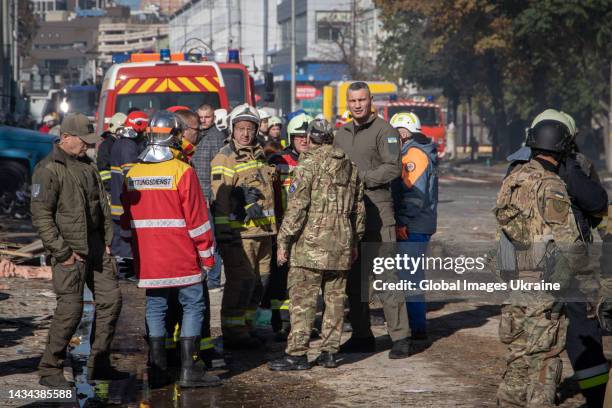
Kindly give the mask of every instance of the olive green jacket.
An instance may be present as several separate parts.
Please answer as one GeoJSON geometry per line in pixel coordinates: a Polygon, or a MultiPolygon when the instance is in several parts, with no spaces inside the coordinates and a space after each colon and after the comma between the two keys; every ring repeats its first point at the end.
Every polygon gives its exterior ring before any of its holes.
{"type": "Polygon", "coordinates": [[[86,158],[77,160],[68,156],[58,145],[54,145],[53,150],[36,166],[32,178],[32,195],[31,204],[32,222],[42,240],[44,247],[57,262],[64,262],[75,252],[80,255],[87,256],[89,252],[88,235],[99,231],[107,246],[111,244],[113,233],[110,208],[100,175],[90,160],[86,158]]]}

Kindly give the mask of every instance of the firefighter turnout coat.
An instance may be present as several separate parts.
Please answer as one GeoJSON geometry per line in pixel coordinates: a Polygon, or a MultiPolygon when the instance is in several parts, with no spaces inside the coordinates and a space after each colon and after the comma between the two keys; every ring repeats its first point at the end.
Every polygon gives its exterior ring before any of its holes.
{"type": "Polygon", "coordinates": [[[214,238],[210,222],[208,209],[194,169],[188,164],[178,159],[178,152],[174,151],[176,157],[171,160],[159,163],[138,163],[131,168],[126,177],[122,199],[124,210],[121,220],[123,232],[131,232],[132,243],[139,287],[146,288],[179,287],[201,282],[203,278],[201,266],[209,268],[214,265],[214,238]]]}

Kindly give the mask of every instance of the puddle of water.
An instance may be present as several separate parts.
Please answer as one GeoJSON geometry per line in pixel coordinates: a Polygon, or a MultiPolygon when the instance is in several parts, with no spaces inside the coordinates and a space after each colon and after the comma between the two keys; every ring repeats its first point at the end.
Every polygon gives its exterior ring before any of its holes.
{"type": "MultiPolygon", "coordinates": [[[[70,350],[70,355],[78,398],[79,408],[99,407],[111,404],[142,408],[165,408],[202,407],[221,408],[241,406],[247,408],[261,406],[263,391],[253,387],[231,384],[226,381],[221,387],[207,388],[181,389],[176,383],[160,389],[151,390],[148,383],[146,349],[127,353],[127,358],[134,359],[134,367],[133,371],[137,371],[136,376],[124,381],[96,381],[94,386],[87,382],[87,361],[90,351],[90,344],[89,340],[94,316],[94,307],[92,293],[85,287],[83,316],[75,334],[80,340],[79,344],[74,344],[70,350]]],[[[218,337],[215,341],[216,348],[222,351],[222,340],[218,337]]]]}

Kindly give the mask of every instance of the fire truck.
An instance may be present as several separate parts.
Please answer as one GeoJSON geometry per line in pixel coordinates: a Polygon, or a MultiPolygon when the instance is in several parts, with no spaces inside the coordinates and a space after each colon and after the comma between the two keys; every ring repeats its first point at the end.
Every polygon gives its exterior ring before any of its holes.
{"type": "MultiPolygon", "coordinates": [[[[127,113],[131,108],[137,108],[150,113],[173,106],[180,105],[195,109],[205,102],[216,108],[230,109],[230,105],[225,78],[218,63],[203,60],[200,54],[171,53],[166,48],[159,53],[123,54],[114,57],[114,63],[106,73],[101,89],[97,115],[96,131],[99,135],[106,129],[112,115],[117,112],[127,113]]],[[[230,86],[234,90],[242,90],[245,99],[250,97],[254,98],[247,85],[250,80],[245,66],[242,71],[235,64],[226,64],[228,69],[241,72],[243,76],[233,75],[230,86]]]]}
{"type": "Polygon", "coordinates": [[[433,139],[437,146],[438,157],[442,158],[445,152],[446,132],[444,118],[441,108],[438,104],[432,103],[424,100],[408,99],[407,100],[387,101],[374,101],[374,106],[380,116],[389,121],[394,114],[401,112],[413,112],[420,118],[422,133],[433,139]]]}

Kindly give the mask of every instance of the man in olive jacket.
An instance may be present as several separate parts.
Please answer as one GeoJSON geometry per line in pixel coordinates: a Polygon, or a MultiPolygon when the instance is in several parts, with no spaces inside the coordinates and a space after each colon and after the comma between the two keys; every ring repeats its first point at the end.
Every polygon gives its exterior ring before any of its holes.
{"type": "MultiPolygon", "coordinates": [[[[395,243],[395,225],[393,201],[389,183],[401,175],[399,135],[388,123],[372,112],[372,99],[368,85],[364,82],[353,82],[347,90],[347,102],[353,121],[341,127],[334,138],[334,146],[341,148],[358,167],[359,175],[365,186],[364,199],[366,214],[365,234],[362,243],[395,243]]],[[[348,277],[347,290],[349,301],[349,319],[353,330],[351,338],[341,348],[340,352],[369,352],[375,349],[374,337],[370,325],[369,306],[367,302],[362,302],[362,291],[365,299],[369,285],[369,276],[361,276],[361,263],[358,259],[353,265],[348,277]]],[[[401,299],[388,292],[379,292],[379,297],[382,303],[390,337],[394,342],[389,358],[403,358],[408,356],[410,332],[406,308],[401,299]]]]}
{"type": "Polygon", "coordinates": [[[95,321],[92,326],[91,349],[88,365],[88,380],[107,380],[125,377],[124,373],[116,372],[110,365],[110,348],[121,307],[121,295],[118,285],[114,260],[110,255],[110,245],[112,238],[112,230],[109,205],[99,173],[86,155],[87,148],[92,148],[98,139],[87,117],[81,114],[70,114],[65,116],[61,125],[59,142],[54,146],[52,152],[37,165],[33,174],[31,208],[33,225],[39,233],[52,265],[52,281],[57,301],[57,305],[51,326],[45,351],[39,365],[40,384],[54,388],[64,388],[70,386],[62,374],[62,368],[68,344],[80,321],[83,307],[83,293],[85,283],[95,296],[95,321]]]}

